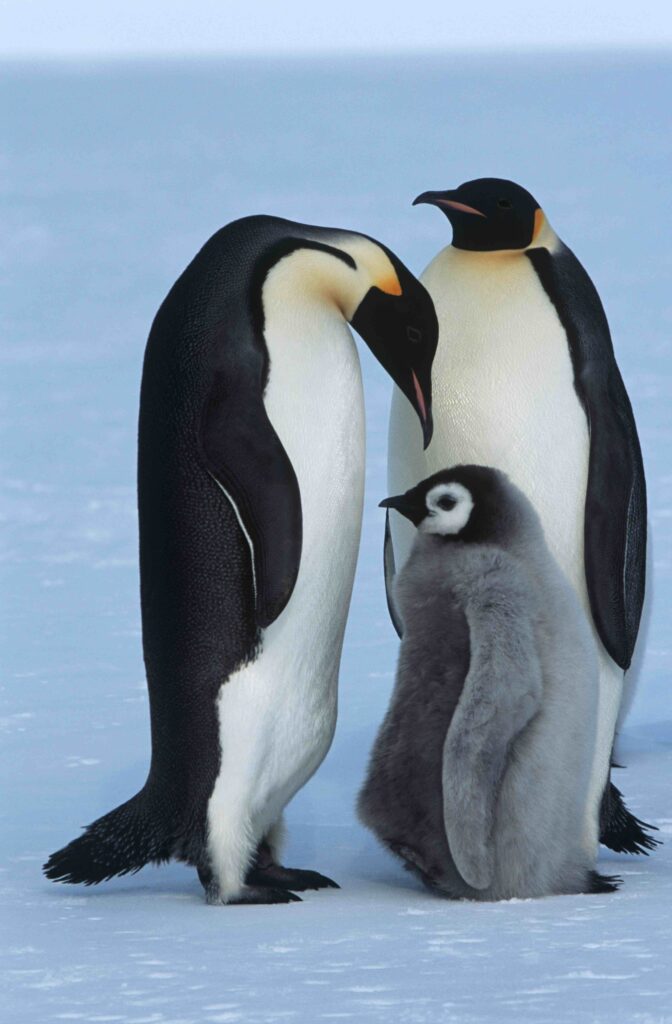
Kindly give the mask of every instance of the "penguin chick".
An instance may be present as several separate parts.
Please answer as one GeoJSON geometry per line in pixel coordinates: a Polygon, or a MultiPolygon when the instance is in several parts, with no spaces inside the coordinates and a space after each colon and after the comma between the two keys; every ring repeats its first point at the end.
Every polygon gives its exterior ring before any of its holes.
{"type": "Polygon", "coordinates": [[[493,900],[615,890],[618,880],[601,876],[594,870],[594,851],[583,842],[582,826],[597,726],[598,664],[595,645],[575,594],[548,550],[538,516],[528,499],[498,470],[471,465],[438,472],[405,493],[380,503],[404,515],[418,528],[413,548],[395,583],[395,602],[404,626],[393,698],[372,752],[366,781],[357,803],[361,820],[431,888],[448,897],[493,900]]]}

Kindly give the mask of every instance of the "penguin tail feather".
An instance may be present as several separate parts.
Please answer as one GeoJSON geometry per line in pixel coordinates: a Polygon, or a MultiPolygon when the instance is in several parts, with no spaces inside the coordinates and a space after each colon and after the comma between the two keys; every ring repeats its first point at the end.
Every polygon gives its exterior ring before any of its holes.
{"type": "Polygon", "coordinates": [[[657,827],[638,818],[627,809],[620,790],[610,781],[605,791],[600,816],[600,842],[615,852],[648,855],[648,851],[654,850],[661,842],[648,833],[658,831],[657,827]]]}
{"type": "Polygon", "coordinates": [[[588,875],[588,887],[586,891],[591,894],[610,893],[617,891],[622,883],[622,879],[618,876],[607,876],[599,874],[597,871],[591,870],[588,875]]]}
{"type": "Polygon", "coordinates": [[[116,876],[137,872],[149,862],[160,863],[170,859],[174,845],[153,814],[147,812],[145,794],[141,791],[128,801],[87,826],[83,834],[50,856],[42,870],[48,879],[70,883],[96,884],[116,876]]]}

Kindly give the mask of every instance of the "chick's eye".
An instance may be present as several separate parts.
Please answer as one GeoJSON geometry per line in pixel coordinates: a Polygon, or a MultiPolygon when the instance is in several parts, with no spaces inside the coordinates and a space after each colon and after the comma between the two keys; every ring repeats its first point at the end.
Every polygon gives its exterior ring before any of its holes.
{"type": "Polygon", "coordinates": [[[443,495],[438,501],[438,507],[445,511],[449,511],[453,509],[457,503],[455,499],[447,495],[443,495]]]}
{"type": "Polygon", "coordinates": [[[497,201],[498,207],[502,209],[512,209],[512,204],[510,200],[502,198],[497,201]]]}

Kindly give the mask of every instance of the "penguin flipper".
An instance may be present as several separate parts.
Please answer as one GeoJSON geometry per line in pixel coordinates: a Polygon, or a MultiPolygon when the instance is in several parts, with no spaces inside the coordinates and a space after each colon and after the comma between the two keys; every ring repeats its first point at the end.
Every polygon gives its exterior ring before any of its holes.
{"type": "Polygon", "coordinates": [[[646,566],[646,489],[642,456],[632,407],[615,359],[607,320],[598,294],[588,274],[571,251],[564,244],[559,251],[552,254],[545,249],[532,249],[527,252],[567,334],[574,374],[574,386],[587,417],[590,435],[589,467],[585,509],[585,571],[592,616],[601,639],[610,656],[625,671],[630,665],[638,632],[644,597],[646,566]]]}
{"type": "Polygon", "coordinates": [[[293,466],[267,415],[261,391],[233,387],[227,374],[216,372],[201,423],[200,445],[206,467],[232,504],[252,552],[257,626],[265,629],[280,615],[290,598],[298,575],[302,546],[302,512],[299,486],[293,466]]]}
{"type": "Polygon", "coordinates": [[[498,798],[512,742],[539,709],[542,691],[542,675],[535,642],[531,604],[522,584],[514,586],[503,568],[487,572],[474,584],[465,608],[470,637],[470,665],[459,700],[444,743],[442,777],[445,832],[456,867],[466,883],[476,889],[486,889],[492,884],[495,866],[492,836],[498,798]]]}
{"type": "Polygon", "coordinates": [[[384,545],[384,573],[386,594],[388,610],[392,623],[397,634],[401,640],[403,633],[401,621],[395,606],[393,594],[393,587],[396,571],[394,552],[392,541],[389,519],[389,510],[386,511],[384,545]]]}
{"type": "Polygon", "coordinates": [[[601,639],[612,658],[624,671],[630,667],[638,632],[645,591],[646,535],[646,493],[642,458],[629,400],[619,372],[616,367],[611,384],[614,408],[608,414],[591,419],[591,445],[584,534],[586,578],[592,614],[601,639]]]}

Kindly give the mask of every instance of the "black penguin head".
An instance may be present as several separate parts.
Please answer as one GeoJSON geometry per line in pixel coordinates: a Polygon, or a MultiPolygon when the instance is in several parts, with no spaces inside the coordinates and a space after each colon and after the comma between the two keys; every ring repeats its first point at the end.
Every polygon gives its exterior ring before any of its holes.
{"type": "Polygon", "coordinates": [[[446,539],[457,539],[467,542],[500,542],[510,535],[526,518],[521,501],[522,496],[510,483],[506,475],[498,470],[483,466],[463,465],[437,472],[403,494],[384,499],[379,506],[395,509],[411,521],[422,533],[433,534],[446,539]]]}
{"type": "Polygon", "coordinates": [[[424,203],[435,205],[445,213],[453,228],[453,246],[460,249],[475,251],[522,250],[532,247],[544,224],[544,216],[537,202],[529,192],[512,181],[494,178],[483,178],[464,183],[454,190],[424,192],[415,199],[413,205],[424,203]]]}
{"type": "Polygon", "coordinates": [[[269,274],[278,263],[300,250],[316,251],[337,258],[324,265],[305,282],[308,289],[318,283],[321,299],[332,300],[412,404],[421,422],[425,449],[432,438],[431,388],[431,369],[438,342],[438,322],[432,299],[427,291],[390,249],[368,236],[338,229],[326,229],[280,222],[294,228],[296,232],[278,238],[265,248],[255,265],[251,288],[253,324],[257,335],[263,336],[265,319],[261,290],[269,274]]]}
{"type": "Polygon", "coordinates": [[[432,299],[424,287],[390,251],[386,249],[398,279],[398,287],[385,291],[375,286],[368,290],[350,320],[351,324],[414,407],[421,421],[425,449],[429,445],[432,435],[431,392],[431,369],[438,342],[438,322],[432,299]]]}

